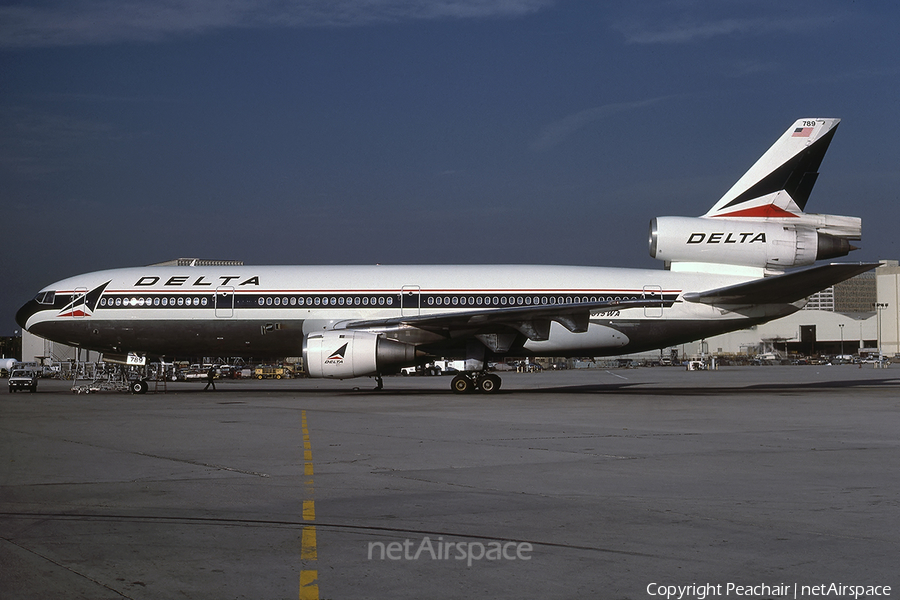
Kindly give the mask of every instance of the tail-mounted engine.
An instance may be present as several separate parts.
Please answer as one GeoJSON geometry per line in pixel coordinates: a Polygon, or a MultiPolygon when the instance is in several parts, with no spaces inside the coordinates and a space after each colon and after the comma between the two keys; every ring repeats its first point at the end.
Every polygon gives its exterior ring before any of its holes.
{"type": "Polygon", "coordinates": [[[321,333],[311,334],[304,340],[303,355],[305,366],[309,377],[342,379],[384,373],[415,362],[415,347],[368,332],[344,330],[333,330],[321,333]]]}
{"type": "Polygon", "coordinates": [[[659,217],[651,220],[649,244],[651,257],[671,262],[708,263],[754,267],[779,270],[790,267],[810,265],[819,260],[844,256],[854,249],[849,240],[861,238],[861,222],[859,218],[827,215],[803,214],[792,218],[766,220],[676,217],[659,217]]]}

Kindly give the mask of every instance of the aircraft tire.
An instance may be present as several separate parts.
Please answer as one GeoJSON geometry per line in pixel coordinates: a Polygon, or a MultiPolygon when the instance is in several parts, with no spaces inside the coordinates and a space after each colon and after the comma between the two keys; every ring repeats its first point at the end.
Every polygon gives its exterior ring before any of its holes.
{"type": "Polygon", "coordinates": [[[473,392],[475,387],[474,381],[467,376],[462,374],[460,374],[455,376],[451,382],[451,388],[454,393],[463,394],[473,392]]]}
{"type": "Polygon", "coordinates": [[[487,374],[479,380],[479,389],[484,393],[492,394],[498,392],[501,386],[502,381],[500,377],[494,374],[487,374]]]}
{"type": "Polygon", "coordinates": [[[149,388],[149,384],[143,380],[137,380],[129,383],[129,388],[132,394],[143,394],[147,392],[149,388]]]}

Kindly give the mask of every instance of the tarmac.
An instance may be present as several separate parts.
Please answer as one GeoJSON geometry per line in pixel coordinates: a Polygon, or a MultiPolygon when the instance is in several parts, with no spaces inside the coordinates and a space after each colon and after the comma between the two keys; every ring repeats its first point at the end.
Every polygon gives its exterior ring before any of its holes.
{"type": "Polygon", "coordinates": [[[41,380],[37,394],[0,392],[0,599],[19,599],[520,598],[673,599],[740,598],[900,598],[900,368],[841,366],[726,367],[717,371],[690,372],[674,367],[505,374],[500,394],[451,394],[448,377],[388,377],[379,393],[371,380],[217,381],[217,391],[202,391],[205,382],[168,384],[166,393],[75,395],[70,382],[41,380]]]}

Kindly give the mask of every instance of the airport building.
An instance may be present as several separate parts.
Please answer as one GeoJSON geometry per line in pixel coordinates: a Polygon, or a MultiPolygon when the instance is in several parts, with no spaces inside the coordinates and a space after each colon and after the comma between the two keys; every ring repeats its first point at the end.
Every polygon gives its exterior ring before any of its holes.
{"type": "MultiPolygon", "coordinates": [[[[873,270],[825,289],[811,296],[807,305],[803,310],[822,310],[846,313],[858,313],[873,312],[873,306],[876,296],[876,274],[873,270]]],[[[892,264],[895,261],[884,261],[892,264]]]]}
{"type": "Polygon", "coordinates": [[[784,358],[792,354],[808,356],[817,355],[833,355],[878,354],[878,338],[875,312],[846,314],[825,310],[803,310],[789,316],[756,326],[684,345],[679,349],[679,356],[728,355],[743,355],[772,354],[784,358]]]}
{"type": "Polygon", "coordinates": [[[809,297],[808,303],[803,310],[821,310],[835,312],[835,286],[832,286],[809,297]]]}
{"type": "Polygon", "coordinates": [[[890,356],[900,355],[900,268],[897,261],[890,261],[890,263],[877,269],[876,319],[882,349],[885,355],[890,356]]]}
{"type": "MultiPolygon", "coordinates": [[[[869,271],[851,279],[833,286],[835,307],[835,312],[854,313],[871,312],[873,300],[876,296],[877,276],[875,271],[869,271]]],[[[896,261],[889,261],[895,264],[896,261]]]]}
{"type": "Polygon", "coordinates": [[[35,363],[50,366],[55,364],[80,362],[85,363],[96,362],[100,360],[101,354],[97,352],[77,348],[48,340],[23,331],[22,336],[22,361],[35,363]]]}

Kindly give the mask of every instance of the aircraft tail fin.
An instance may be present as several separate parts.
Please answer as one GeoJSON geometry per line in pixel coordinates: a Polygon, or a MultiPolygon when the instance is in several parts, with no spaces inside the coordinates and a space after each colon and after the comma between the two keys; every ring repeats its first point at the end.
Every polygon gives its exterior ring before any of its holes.
{"type": "Polygon", "coordinates": [[[808,213],[804,212],[809,196],[818,176],[818,170],[840,121],[836,118],[824,119],[798,119],[704,216],[696,217],[658,217],[651,222],[650,239],[650,256],[668,262],[672,270],[732,273],[768,273],[781,272],[790,267],[811,265],[817,261],[844,256],[856,248],[849,241],[861,239],[861,219],[857,217],[808,213]]]}
{"type": "Polygon", "coordinates": [[[743,218],[790,218],[802,215],[818,175],[818,170],[841,119],[836,118],[805,118],[796,121],[703,217],[743,218]]]}

